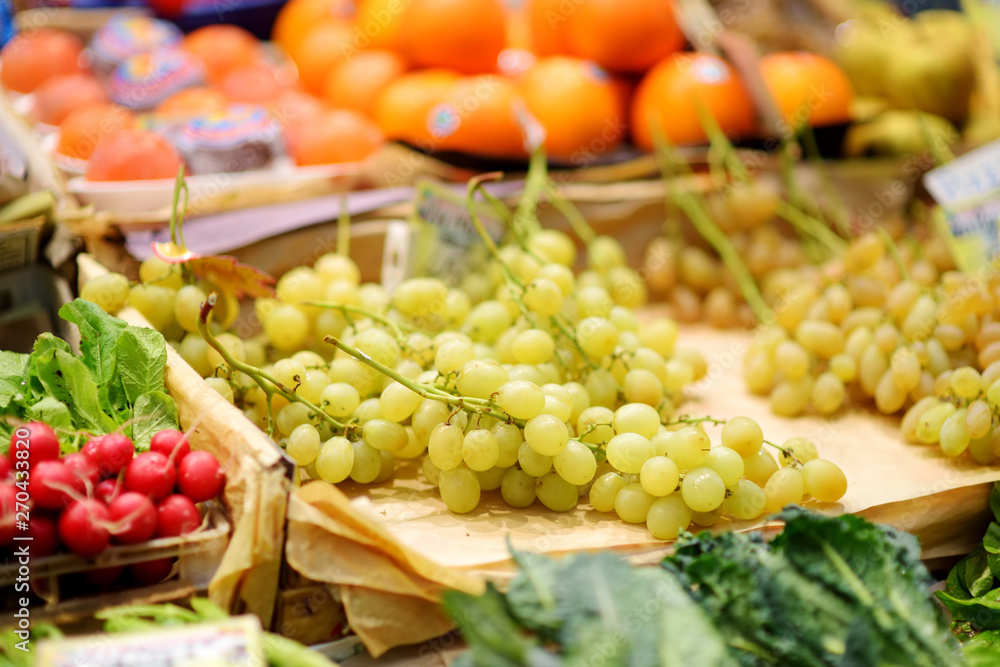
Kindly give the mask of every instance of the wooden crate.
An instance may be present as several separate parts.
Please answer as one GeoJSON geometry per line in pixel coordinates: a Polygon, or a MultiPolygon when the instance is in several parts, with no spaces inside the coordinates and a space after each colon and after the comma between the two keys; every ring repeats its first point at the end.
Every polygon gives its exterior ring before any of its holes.
{"type": "MultiPolygon", "coordinates": [[[[194,448],[210,451],[219,459],[227,473],[224,500],[232,515],[232,538],[208,587],[209,597],[233,613],[250,612],[260,617],[265,628],[272,626],[284,546],[286,513],[293,464],[261,431],[247,421],[241,412],[208,386],[204,380],[168,345],[165,384],[177,407],[181,427],[186,430],[193,429],[190,440],[194,448]]],[[[81,254],[79,261],[81,285],[107,270],[91,257],[81,254]]],[[[118,316],[135,326],[150,326],[135,309],[126,308],[118,316]]]]}

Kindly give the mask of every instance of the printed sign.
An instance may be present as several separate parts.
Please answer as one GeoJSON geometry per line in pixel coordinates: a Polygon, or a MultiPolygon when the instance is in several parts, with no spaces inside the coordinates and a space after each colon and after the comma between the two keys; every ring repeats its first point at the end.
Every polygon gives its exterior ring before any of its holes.
{"type": "MultiPolygon", "coordinates": [[[[482,266],[488,256],[488,251],[469,214],[464,191],[456,191],[434,181],[424,180],[416,185],[413,212],[406,232],[398,225],[393,225],[387,238],[383,269],[384,276],[393,287],[404,278],[420,275],[436,277],[456,287],[473,268],[482,266]]],[[[489,237],[499,244],[504,232],[504,225],[495,208],[486,201],[476,203],[477,216],[489,237]]]]}
{"type": "Polygon", "coordinates": [[[957,260],[963,270],[972,271],[993,261],[1000,253],[1000,139],[961,156],[924,174],[924,183],[928,191],[943,210],[950,230],[956,240],[957,260]]]}
{"type": "Polygon", "coordinates": [[[103,634],[44,641],[38,645],[37,667],[78,667],[82,665],[99,665],[103,667],[131,667],[138,664],[148,667],[266,667],[267,661],[264,655],[260,622],[256,617],[247,615],[212,623],[166,627],[161,630],[115,634],[103,634]]]}

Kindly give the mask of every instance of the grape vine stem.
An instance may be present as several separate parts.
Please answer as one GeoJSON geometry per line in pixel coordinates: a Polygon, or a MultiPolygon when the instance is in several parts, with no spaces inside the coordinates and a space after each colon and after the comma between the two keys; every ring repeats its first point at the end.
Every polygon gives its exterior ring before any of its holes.
{"type": "Polygon", "coordinates": [[[472,397],[451,395],[434,386],[418,383],[372,358],[360,350],[350,346],[333,336],[326,336],[324,342],[331,344],[354,358],[409,389],[423,398],[435,400],[472,412],[491,416],[501,421],[514,424],[523,428],[525,421],[515,419],[502,410],[499,406],[489,400],[472,397]]]}
{"type": "Polygon", "coordinates": [[[674,181],[678,174],[675,165],[691,170],[685,161],[678,157],[658,123],[652,121],[650,125],[655,147],[655,153],[666,184],[669,199],[675,202],[686,215],[699,233],[714,248],[733,275],[745,300],[760,323],[770,320],[771,311],[759,290],[749,270],[729,239],[718,227],[707,213],[705,204],[690,192],[682,192],[675,186],[674,181]]]}
{"type": "Polygon", "coordinates": [[[349,322],[353,324],[349,314],[353,314],[372,319],[392,329],[398,339],[404,338],[403,332],[430,335],[427,331],[413,325],[401,322],[397,322],[375,312],[358,306],[322,301],[302,301],[302,305],[310,306],[341,311],[349,322]]]}
{"type": "Polygon", "coordinates": [[[213,291],[202,306],[198,321],[198,330],[208,344],[219,353],[230,368],[248,375],[258,385],[268,398],[269,406],[269,419],[274,417],[270,414],[270,397],[276,392],[281,394],[290,401],[301,403],[314,412],[333,427],[345,432],[348,426],[333,418],[322,409],[287,387],[267,372],[234,358],[230,352],[217,340],[208,327],[208,318],[217,301],[217,294],[213,291]],[[273,386],[268,387],[268,383],[273,386]]]}

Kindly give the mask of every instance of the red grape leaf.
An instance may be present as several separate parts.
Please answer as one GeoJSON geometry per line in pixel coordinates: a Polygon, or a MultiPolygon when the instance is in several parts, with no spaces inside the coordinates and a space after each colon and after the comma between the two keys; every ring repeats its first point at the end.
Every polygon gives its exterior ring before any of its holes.
{"type": "Polygon", "coordinates": [[[273,296],[275,279],[267,273],[249,265],[239,263],[236,258],[228,256],[200,256],[186,262],[198,278],[208,281],[221,290],[233,293],[236,297],[248,296],[256,298],[273,296]]]}

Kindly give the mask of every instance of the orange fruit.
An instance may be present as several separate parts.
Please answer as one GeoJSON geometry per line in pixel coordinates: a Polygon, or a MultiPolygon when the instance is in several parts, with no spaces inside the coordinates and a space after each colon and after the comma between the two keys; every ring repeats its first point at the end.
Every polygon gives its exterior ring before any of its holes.
{"type": "Polygon", "coordinates": [[[528,0],[526,4],[527,22],[531,47],[534,52],[540,56],[562,54],[566,54],[570,52],[568,40],[568,17],[571,12],[566,12],[565,0],[528,0]]]}
{"type": "Polygon", "coordinates": [[[405,74],[388,85],[379,96],[374,106],[374,119],[387,138],[420,144],[431,141],[430,131],[427,124],[428,113],[433,107],[441,102],[459,77],[454,71],[439,69],[428,69],[405,74]]]}
{"type": "Polygon", "coordinates": [[[351,110],[329,110],[288,126],[286,134],[290,152],[299,166],[354,162],[361,161],[373,153],[384,141],[383,135],[372,121],[359,112],[351,110]]]}
{"type": "Polygon", "coordinates": [[[135,129],[123,129],[111,135],[99,143],[92,153],[86,174],[87,181],[117,181],[167,179],[175,178],[182,163],[179,155],[172,145],[160,135],[150,131],[135,129]]]}
{"type": "Polygon", "coordinates": [[[760,65],[763,78],[786,123],[795,129],[807,120],[811,126],[821,126],[850,122],[849,110],[855,94],[850,82],[840,67],[826,57],[812,53],[799,51],[772,53],[761,58],[760,65]]]}
{"type": "Polygon", "coordinates": [[[82,72],[79,60],[83,48],[82,42],[74,35],[66,31],[48,28],[43,28],[16,34],[0,51],[0,61],[2,65],[0,72],[0,83],[9,90],[24,93],[32,92],[44,82],[55,75],[82,72]]]}
{"type": "Polygon", "coordinates": [[[755,116],[751,99],[742,81],[727,62],[715,56],[691,53],[679,53],[664,59],[647,74],[640,83],[633,101],[631,128],[634,140],[642,148],[650,150],[654,147],[649,122],[658,122],[666,137],[675,144],[697,144],[705,142],[707,138],[698,115],[698,103],[712,114],[723,131],[732,135],[748,135],[755,131],[755,116]]]}
{"type": "Polygon", "coordinates": [[[664,0],[588,0],[577,5],[567,17],[566,40],[570,53],[579,57],[590,59],[613,71],[643,72],[665,57],[682,49],[686,41],[676,21],[672,3],[664,0]]]}
{"type": "Polygon", "coordinates": [[[577,163],[586,163],[620,143],[625,134],[626,122],[621,96],[612,78],[595,63],[567,56],[552,56],[540,60],[522,76],[518,87],[528,109],[546,130],[546,151],[552,157],[577,163]]]}
{"type": "Polygon", "coordinates": [[[351,0],[290,0],[280,9],[272,28],[271,39],[282,47],[290,55],[302,38],[319,24],[332,20],[348,19],[354,16],[354,7],[351,0]]]}
{"type": "Polygon", "coordinates": [[[317,26],[306,35],[290,54],[298,68],[300,80],[305,89],[316,95],[322,95],[326,78],[334,65],[358,54],[349,22],[329,21],[317,26]]]}
{"type": "Polygon", "coordinates": [[[472,74],[496,71],[498,56],[506,44],[505,9],[500,0],[412,0],[403,19],[404,52],[415,66],[451,68],[463,73],[472,74]]]}
{"type": "Polygon", "coordinates": [[[523,104],[514,85],[510,80],[494,75],[480,75],[461,78],[453,84],[441,103],[430,109],[426,121],[430,131],[433,150],[456,151],[491,157],[522,157],[526,155],[523,136],[516,114],[517,104],[523,104]]]}
{"type": "Polygon", "coordinates": [[[407,66],[401,55],[388,51],[369,50],[360,52],[345,61],[335,64],[328,74],[324,84],[323,95],[327,102],[339,108],[347,108],[359,110],[370,116],[373,114],[376,101],[381,92],[393,81],[399,78],[406,70],[407,66]]]}
{"type": "Polygon", "coordinates": [[[398,50],[402,48],[402,35],[403,17],[411,0],[358,0],[357,5],[357,12],[355,18],[356,34],[358,38],[360,47],[382,50],[398,50]]]}
{"type": "Polygon", "coordinates": [[[92,103],[74,109],[68,113],[60,125],[60,130],[57,151],[64,156],[85,160],[90,158],[96,146],[105,138],[121,130],[133,127],[135,119],[132,113],[126,108],[108,103],[92,103]]]}
{"type": "Polygon", "coordinates": [[[279,94],[278,98],[267,105],[271,113],[282,126],[287,126],[294,123],[302,121],[319,114],[325,110],[324,104],[317,98],[309,93],[300,90],[290,89],[279,94]]]}
{"type": "Polygon", "coordinates": [[[257,62],[261,53],[260,43],[251,33],[237,26],[224,24],[216,24],[196,29],[185,38],[183,48],[201,59],[205,65],[208,80],[215,84],[222,82],[228,74],[236,68],[257,62]]]}
{"type": "Polygon", "coordinates": [[[36,89],[33,114],[38,121],[57,126],[70,111],[85,104],[107,102],[108,98],[103,86],[93,75],[79,72],[71,74],[62,74],[51,77],[36,89]]]}
{"type": "Polygon", "coordinates": [[[196,86],[178,91],[162,102],[155,110],[156,115],[170,117],[185,117],[209,114],[224,110],[228,104],[226,96],[216,89],[202,86],[196,86]]]}
{"type": "Polygon", "coordinates": [[[293,87],[289,82],[281,81],[279,75],[271,65],[260,62],[239,67],[231,71],[219,85],[219,89],[230,102],[265,105],[277,99],[282,92],[293,87]]]}

